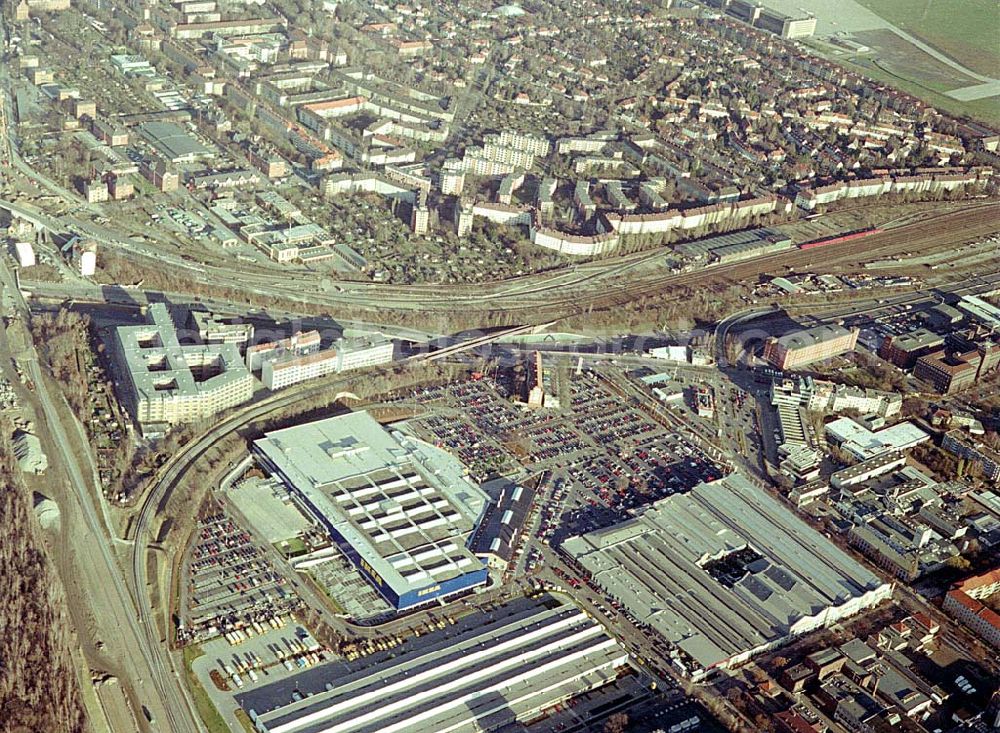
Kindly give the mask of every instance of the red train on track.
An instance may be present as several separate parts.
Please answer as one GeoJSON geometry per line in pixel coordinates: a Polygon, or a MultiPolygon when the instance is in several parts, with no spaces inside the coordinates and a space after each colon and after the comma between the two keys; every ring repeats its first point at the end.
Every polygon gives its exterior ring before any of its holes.
{"type": "Polygon", "coordinates": [[[798,245],[799,248],[805,250],[844,242],[865,237],[882,232],[884,229],[877,227],[868,228],[853,231],[845,234],[822,238],[798,245]]]}

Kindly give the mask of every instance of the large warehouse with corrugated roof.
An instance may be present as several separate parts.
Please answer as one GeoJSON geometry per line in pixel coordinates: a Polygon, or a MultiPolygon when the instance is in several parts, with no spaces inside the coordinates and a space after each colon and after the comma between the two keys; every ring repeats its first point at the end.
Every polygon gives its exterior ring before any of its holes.
{"type": "Polygon", "coordinates": [[[609,596],[619,601],[631,615],[661,635],[675,649],[674,663],[692,677],[700,678],[714,668],[730,667],[782,644],[796,636],[830,624],[872,606],[891,595],[891,585],[885,583],[742,476],[734,474],[717,481],[701,484],[687,493],[673,495],[657,502],[636,518],[565,541],[563,546],[609,596]]]}
{"type": "Polygon", "coordinates": [[[480,733],[484,731],[513,730],[514,721],[528,721],[561,702],[611,682],[627,664],[629,654],[589,616],[568,603],[547,596],[537,600],[516,599],[490,615],[479,614],[461,619],[446,635],[435,635],[413,640],[398,654],[348,668],[336,661],[302,674],[292,687],[286,679],[236,697],[261,733],[413,733],[420,730],[437,733],[480,733]]]}

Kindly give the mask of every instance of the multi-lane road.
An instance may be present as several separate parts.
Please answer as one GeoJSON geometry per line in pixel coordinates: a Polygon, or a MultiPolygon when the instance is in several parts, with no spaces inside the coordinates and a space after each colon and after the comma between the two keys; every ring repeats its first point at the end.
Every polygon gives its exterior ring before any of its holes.
{"type": "MultiPolygon", "coordinates": [[[[83,509],[86,524],[98,543],[102,563],[111,579],[108,590],[121,617],[122,635],[128,648],[136,650],[128,659],[134,682],[148,680],[150,686],[139,685],[140,694],[147,694],[148,706],[156,715],[160,730],[184,732],[202,729],[178,670],[163,640],[166,625],[165,613],[157,618],[151,605],[147,561],[152,523],[163,510],[170,494],[202,454],[223,437],[244,426],[321,392],[348,388],[351,376],[286,391],[236,413],[188,445],[169,462],[141,506],[132,535],[131,567],[124,581],[118,572],[110,545],[91,494],[87,489],[84,471],[70,454],[59,456],[66,464],[83,509]]],[[[873,312],[929,299],[928,294],[908,293],[881,299],[867,298],[847,304],[834,304],[813,309],[815,314],[833,318],[873,312]]],[[[39,283],[33,285],[39,295],[55,298],[106,300],[117,292],[86,285],[48,285],[39,283]]],[[[995,289],[1000,281],[1000,275],[990,275],[953,284],[949,289],[957,293],[979,293],[995,289]]],[[[39,394],[48,421],[53,425],[53,438],[59,445],[68,445],[51,397],[39,394]]],[[[596,270],[582,268],[557,275],[559,289],[579,277],[598,277],[596,270]]],[[[730,328],[767,313],[753,311],[725,321],[720,330],[723,337],[730,328]]],[[[539,287],[523,284],[509,288],[510,297],[539,296],[539,287]]],[[[694,281],[705,274],[684,273],[664,278],[679,283],[694,281]]],[[[884,252],[899,248],[896,240],[891,245],[870,247],[871,256],[883,256],[884,252]]],[[[733,273],[750,266],[746,263],[737,263],[731,268],[714,268],[710,274],[733,273]]],[[[615,265],[611,270],[621,277],[637,259],[615,265]]],[[[776,258],[803,257],[802,253],[791,251],[776,258]]],[[[831,259],[842,258],[844,253],[830,251],[831,259]]],[[[499,340],[515,332],[507,331],[493,337],[499,340]]],[[[36,371],[35,379],[44,389],[44,382],[36,371]]],[[[411,329],[410,336],[423,334],[411,329]]],[[[225,304],[220,302],[216,306],[224,310],[225,304]]],[[[27,311],[22,299],[20,309],[27,311]]],[[[474,342],[483,344],[493,338],[474,342]]],[[[12,280],[6,271],[5,280],[12,280]]]]}
{"type": "MultiPolygon", "coordinates": [[[[171,491],[177,486],[202,454],[223,437],[268,415],[320,393],[339,389],[347,391],[353,377],[348,376],[320,383],[308,384],[278,394],[242,410],[216,425],[209,431],[187,446],[168,463],[140,508],[131,537],[133,541],[128,587],[138,609],[138,635],[141,640],[142,656],[148,661],[150,678],[157,681],[157,692],[173,711],[189,710],[183,689],[178,688],[173,661],[162,642],[161,623],[166,624],[165,613],[158,618],[154,615],[148,592],[147,562],[151,528],[154,520],[164,509],[171,491]]],[[[860,313],[870,313],[934,299],[926,293],[906,293],[886,298],[866,297],[859,301],[818,308],[815,312],[829,318],[845,317],[860,313]]],[[[992,274],[955,283],[947,289],[957,294],[986,292],[995,289],[1000,282],[1000,275],[992,274]]],[[[728,318],[720,326],[720,344],[730,328],[771,313],[771,309],[757,309],[728,318]]],[[[461,344],[455,351],[517,334],[526,329],[512,329],[461,344]]],[[[166,715],[172,730],[186,730],[191,721],[179,720],[181,714],[175,713],[166,715]]],[[[61,286],[52,286],[46,294],[54,297],[61,286]]],[[[91,290],[85,294],[96,299],[96,292],[91,290]]],[[[63,290],[64,297],[75,294],[63,290]]]]}
{"type": "MultiPolygon", "coordinates": [[[[79,424],[66,427],[56,403],[62,397],[53,397],[48,388],[33,346],[29,343],[20,353],[12,355],[27,373],[34,385],[34,393],[44,418],[44,427],[57,451],[60,466],[65,470],[82,523],[70,541],[73,562],[88,584],[92,602],[88,613],[95,621],[101,641],[127,676],[134,692],[158,719],[170,722],[170,731],[201,731],[197,717],[190,712],[176,679],[163,664],[159,645],[153,646],[143,642],[145,635],[116,559],[109,528],[104,520],[99,488],[91,483],[95,472],[88,453],[83,451],[88,464],[84,467],[72,447],[80,444],[81,435],[67,435],[67,430],[79,431],[79,424]]],[[[18,318],[27,324],[29,316],[27,304],[15,286],[10,270],[0,261],[0,281],[18,318]]]]}
{"type": "MultiPolygon", "coordinates": [[[[195,291],[222,287],[247,297],[269,299],[337,312],[342,309],[464,315],[471,321],[486,310],[503,310],[524,323],[581,313],[589,308],[610,308],[673,288],[695,288],[722,281],[736,282],[779,270],[818,271],[856,266],[905,251],[921,253],[995,233],[1000,202],[978,202],[909,222],[858,242],[811,250],[790,250],[739,262],[671,274],[663,267],[664,247],[496,283],[457,285],[392,285],[346,281],[326,283],[304,281],[300,274],[248,265],[235,282],[232,267],[190,261],[162,242],[128,235],[92,220],[101,208],[81,204],[74,212],[53,216],[24,200],[0,201],[0,207],[58,233],[74,232],[93,238],[117,255],[174,277],[177,292],[160,293],[179,303],[198,301],[195,291]]],[[[100,623],[101,633],[112,643],[127,683],[157,720],[157,732],[184,733],[204,730],[165,637],[170,632],[166,608],[153,609],[147,565],[153,524],[168,511],[169,496],[207,450],[231,433],[315,395],[350,390],[353,375],[310,383],[281,392],[234,413],[191,441],[164,466],[141,505],[130,532],[129,566],[123,578],[99,493],[92,488],[93,464],[83,465],[71,447],[80,441],[78,424],[67,427],[48,388],[31,345],[19,360],[36,384],[37,400],[80,509],[79,515],[87,535],[86,581],[101,598],[95,607],[111,618],[100,623]]],[[[83,283],[29,283],[37,297],[117,303],[145,301],[144,292],[110,289],[83,283]]],[[[913,293],[814,308],[814,314],[827,318],[845,318],[927,300],[929,296],[913,293]]],[[[5,168],[70,201],[72,196],[37,174],[18,157],[7,135],[7,89],[0,90],[0,136],[5,168]]],[[[436,337],[435,330],[339,321],[340,325],[375,330],[412,341],[436,337]]],[[[950,286],[952,293],[984,293],[1000,285],[1000,275],[994,274],[950,286]]],[[[726,319],[717,333],[721,344],[727,334],[768,311],[750,311],[726,319]]],[[[15,295],[16,308],[26,320],[28,306],[14,286],[12,274],[0,262],[0,284],[15,295]]],[[[511,329],[454,346],[454,352],[515,334],[511,329]]],[[[231,302],[206,300],[200,302],[222,312],[233,309],[231,302]]]]}
{"type": "MultiPolygon", "coordinates": [[[[74,507],[62,507],[69,518],[82,520],[82,527],[74,529],[70,538],[67,559],[80,575],[77,581],[86,583],[91,602],[86,611],[77,609],[94,621],[92,632],[100,637],[99,642],[126,678],[139,705],[145,705],[154,718],[166,722],[170,730],[181,732],[205,730],[189,705],[177,678],[169,674],[162,663],[159,649],[143,643],[143,635],[136,609],[116,561],[98,485],[88,483],[96,474],[89,452],[84,451],[89,466],[82,467],[72,446],[79,444],[81,428],[75,421],[70,428],[77,434],[71,439],[40,367],[36,351],[29,340],[20,353],[8,355],[24,369],[33,383],[36,400],[44,418],[44,426],[55,449],[75,499],[74,507]]],[[[0,152],[5,174],[15,169],[33,179],[39,178],[20,158],[10,141],[7,72],[2,70],[0,94],[0,152]]],[[[5,292],[4,301],[10,306],[5,316],[18,318],[26,326],[30,321],[29,308],[5,263],[0,258],[0,286],[5,292]]],[[[138,714],[135,722],[144,727],[149,724],[138,714]]],[[[46,184],[44,179],[35,182],[46,184]]]]}
{"type": "MultiPolygon", "coordinates": [[[[165,611],[157,615],[151,604],[147,564],[150,536],[154,521],[165,510],[170,494],[204,453],[225,436],[282,409],[321,393],[327,394],[336,390],[349,391],[353,375],[305,385],[279,393],[235,413],[186,446],[167,463],[141,506],[129,538],[132,542],[130,569],[124,582],[117,570],[110,544],[84,477],[84,471],[66,449],[60,458],[65,462],[79,497],[88,529],[97,539],[103,562],[112,580],[108,588],[121,615],[122,636],[138,653],[129,659],[136,680],[149,680],[151,687],[144,687],[150,709],[158,712],[159,730],[183,732],[202,729],[190,703],[189,694],[179,678],[179,671],[163,640],[167,624],[165,611]]],[[[871,298],[817,309],[826,317],[835,318],[888,309],[934,299],[926,293],[908,293],[879,299],[871,298]]],[[[978,293],[993,290],[1000,284],[1000,274],[991,274],[952,284],[947,290],[956,293],[978,293]]],[[[48,392],[40,391],[39,397],[57,444],[70,445],[48,392]]],[[[524,331],[527,326],[473,339],[457,346],[456,351],[493,340],[500,340],[524,331]]],[[[723,337],[730,328],[768,313],[765,308],[725,320],[721,327],[723,337]]],[[[45,384],[33,363],[33,376],[43,391],[45,384]]],[[[10,272],[3,270],[6,287],[14,288],[10,272]]],[[[26,314],[26,305],[18,293],[20,309],[26,314]]]]}
{"type": "Polygon", "coordinates": [[[22,289],[37,303],[53,303],[53,307],[67,303],[75,305],[101,305],[112,306],[123,311],[136,311],[153,302],[166,302],[172,305],[208,310],[223,317],[237,317],[249,323],[291,323],[299,330],[317,330],[322,333],[331,328],[337,331],[379,332],[388,337],[414,342],[429,341],[445,335],[436,330],[411,327],[387,323],[378,323],[316,315],[293,310],[272,307],[248,312],[247,308],[227,301],[197,296],[182,292],[149,291],[97,285],[86,281],[70,282],[50,282],[32,281],[23,276],[21,280],[22,289]]]}

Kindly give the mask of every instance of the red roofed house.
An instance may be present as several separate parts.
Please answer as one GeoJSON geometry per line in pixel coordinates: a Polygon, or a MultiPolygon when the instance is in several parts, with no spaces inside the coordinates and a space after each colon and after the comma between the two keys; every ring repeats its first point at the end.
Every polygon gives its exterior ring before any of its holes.
{"type": "Polygon", "coordinates": [[[799,713],[791,710],[779,712],[775,714],[775,718],[778,724],[778,730],[784,733],[820,733],[820,729],[810,723],[799,713]]]}
{"type": "Polygon", "coordinates": [[[987,573],[970,578],[956,585],[946,596],[942,608],[954,617],[985,642],[1000,649],[1000,615],[981,601],[1000,593],[1000,567],[987,573]]]}

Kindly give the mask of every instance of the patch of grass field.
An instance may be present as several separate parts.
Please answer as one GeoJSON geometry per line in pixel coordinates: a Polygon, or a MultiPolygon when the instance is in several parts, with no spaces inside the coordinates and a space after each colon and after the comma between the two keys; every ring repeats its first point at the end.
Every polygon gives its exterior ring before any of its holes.
{"type": "Polygon", "coordinates": [[[229,728],[198,679],[192,668],[192,663],[204,653],[200,645],[195,644],[183,647],[183,660],[188,686],[193,698],[197,712],[209,733],[229,733],[229,728]]]}
{"type": "Polygon", "coordinates": [[[994,0],[857,0],[863,5],[894,25],[916,37],[975,72],[995,78],[1000,76],[1000,5],[994,0]]]}
{"type": "Polygon", "coordinates": [[[256,733],[256,728],[247,713],[240,709],[237,709],[235,715],[236,718],[248,733],[256,733]]]}
{"type": "Polygon", "coordinates": [[[914,46],[911,42],[886,29],[855,33],[856,40],[875,49],[871,57],[877,58],[878,65],[890,72],[910,80],[934,91],[943,93],[961,87],[979,84],[975,78],[956,70],[914,46]]]}
{"type": "Polygon", "coordinates": [[[888,84],[927,102],[938,110],[957,116],[967,116],[993,126],[1000,126],[1000,101],[997,97],[987,98],[965,102],[948,97],[928,87],[892,73],[874,64],[871,59],[859,57],[853,60],[845,58],[834,58],[836,62],[849,68],[853,67],[868,77],[888,84]]]}
{"type": "Polygon", "coordinates": [[[294,537],[287,540],[276,542],[273,546],[287,558],[296,557],[305,553],[308,548],[303,540],[299,537],[294,537]]]}

